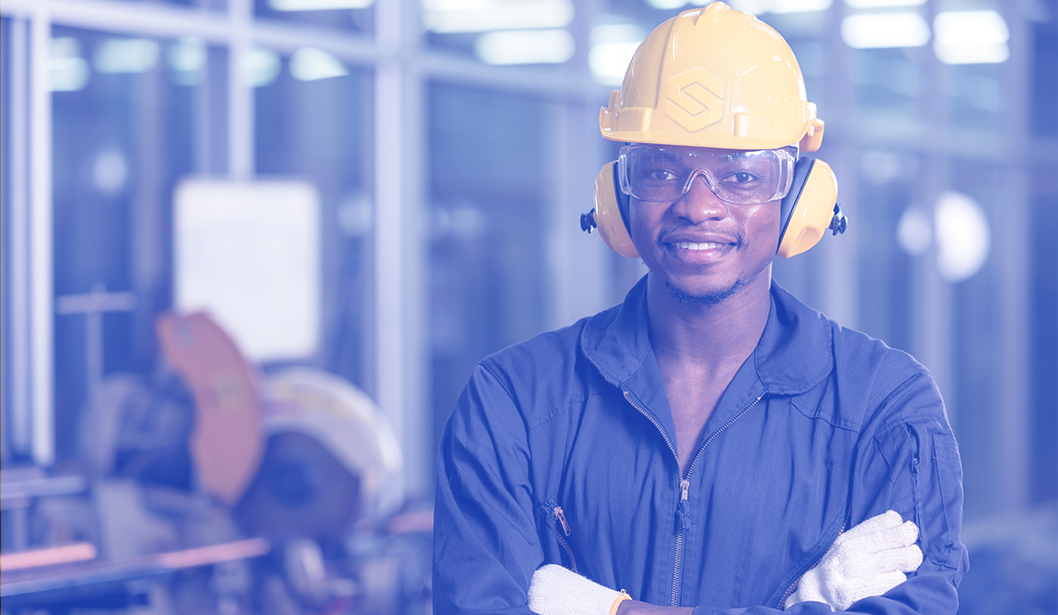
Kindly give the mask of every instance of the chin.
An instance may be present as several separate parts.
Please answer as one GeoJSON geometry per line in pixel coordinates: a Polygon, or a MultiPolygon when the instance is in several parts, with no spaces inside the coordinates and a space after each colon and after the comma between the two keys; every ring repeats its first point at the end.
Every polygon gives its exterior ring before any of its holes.
{"type": "Polygon", "coordinates": [[[722,303],[737,292],[744,285],[737,282],[729,286],[718,289],[704,290],[692,290],[681,287],[665,279],[664,284],[670,295],[682,304],[690,306],[715,306],[722,303]]]}

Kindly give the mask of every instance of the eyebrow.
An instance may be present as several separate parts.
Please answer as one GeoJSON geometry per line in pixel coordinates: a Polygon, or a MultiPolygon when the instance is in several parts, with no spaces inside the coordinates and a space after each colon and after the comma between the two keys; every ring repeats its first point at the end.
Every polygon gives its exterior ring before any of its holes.
{"type": "Polygon", "coordinates": [[[693,160],[714,160],[729,161],[747,158],[750,152],[746,151],[730,151],[720,155],[714,152],[689,151],[685,156],[680,156],[680,158],[689,158],[693,160]]]}
{"type": "Polygon", "coordinates": [[[659,160],[667,162],[682,162],[683,157],[674,152],[662,149],[655,149],[653,157],[655,160],[659,160]]]}

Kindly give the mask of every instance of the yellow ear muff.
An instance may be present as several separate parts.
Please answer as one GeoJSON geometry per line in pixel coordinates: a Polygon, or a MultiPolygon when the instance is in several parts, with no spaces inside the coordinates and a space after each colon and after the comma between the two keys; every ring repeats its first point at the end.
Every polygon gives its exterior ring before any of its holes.
{"type": "Polygon", "coordinates": [[[594,186],[594,222],[598,229],[601,237],[608,246],[620,255],[632,258],[639,258],[639,254],[633,243],[625,224],[619,208],[617,189],[615,184],[614,169],[615,162],[610,162],[603,166],[596,178],[594,186]]]}
{"type": "Polygon", "coordinates": [[[837,206],[837,181],[832,169],[826,162],[817,159],[803,158],[798,162],[790,192],[781,205],[782,227],[777,255],[786,258],[805,252],[816,244],[828,229],[833,229],[836,235],[845,230],[845,220],[837,206]]]}
{"type": "MultiPolygon", "coordinates": [[[[836,203],[838,188],[836,178],[830,166],[823,160],[804,158],[797,163],[790,193],[781,202],[781,230],[777,255],[786,258],[805,252],[818,243],[828,228],[838,234],[845,232],[846,220],[836,203]]],[[[582,228],[589,232],[592,226],[597,227],[605,244],[622,256],[639,259],[639,254],[631,239],[620,210],[618,190],[614,173],[614,161],[603,166],[596,178],[593,191],[594,209],[582,217],[582,228]]]]}

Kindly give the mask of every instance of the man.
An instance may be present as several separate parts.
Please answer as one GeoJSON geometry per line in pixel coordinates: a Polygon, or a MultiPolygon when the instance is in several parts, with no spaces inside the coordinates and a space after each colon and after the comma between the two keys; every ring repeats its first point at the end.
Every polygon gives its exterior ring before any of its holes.
{"type": "Polygon", "coordinates": [[[688,612],[718,614],[789,612],[956,613],[958,584],[968,564],[960,538],[962,495],[959,455],[939,393],[929,373],[910,356],[826,319],[771,282],[772,256],[791,256],[812,247],[826,229],[843,230],[833,175],[823,161],[799,160],[800,152],[818,150],[823,133],[791,50],[778,34],[754,18],[716,3],[666,21],[645,39],[599,121],[604,138],[625,142],[619,161],[605,166],[596,183],[596,208],[588,220],[614,250],[644,260],[650,271],[615,308],[492,355],[481,361],[459,401],[441,443],[436,504],[434,590],[437,613],[585,613],[688,612]]]}

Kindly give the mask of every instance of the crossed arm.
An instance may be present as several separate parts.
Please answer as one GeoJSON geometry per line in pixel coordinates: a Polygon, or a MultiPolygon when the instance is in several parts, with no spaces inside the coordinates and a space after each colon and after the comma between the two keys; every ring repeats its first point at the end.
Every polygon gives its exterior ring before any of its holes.
{"type": "MultiPolygon", "coordinates": [[[[819,563],[802,577],[796,590],[785,602],[785,608],[801,602],[821,602],[836,610],[843,610],[860,599],[883,594],[906,580],[905,573],[915,571],[922,562],[922,552],[915,543],[918,537],[918,528],[912,521],[903,521],[898,513],[891,510],[867,520],[838,537],[819,563]]],[[[528,606],[539,615],[691,615],[693,608],[666,607],[630,600],[628,594],[604,587],[557,565],[546,565],[534,572],[528,595],[528,606]]]]}

